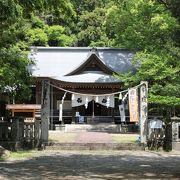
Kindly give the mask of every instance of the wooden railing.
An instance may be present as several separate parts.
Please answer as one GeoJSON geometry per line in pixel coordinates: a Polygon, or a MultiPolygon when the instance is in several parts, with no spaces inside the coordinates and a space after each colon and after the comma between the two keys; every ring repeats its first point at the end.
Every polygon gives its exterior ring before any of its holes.
{"type": "Polygon", "coordinates": [[[27,122],[22,118],[10,118],[3,121],[0,121],[0,145],[1,145],[11,150],[15,150],[19,148],[33,148],[38,146],[40,141],[40,136],[41,132],[40,125],[40,120],[36,120],[33,122],[27,122]]]}

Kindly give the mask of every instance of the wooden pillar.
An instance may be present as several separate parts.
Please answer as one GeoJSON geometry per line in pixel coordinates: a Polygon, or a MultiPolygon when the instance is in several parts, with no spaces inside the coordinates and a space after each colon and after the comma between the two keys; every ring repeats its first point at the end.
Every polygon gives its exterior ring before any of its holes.
{"type": "Polygon", "coordinates": [[[36,110],[34,108],[33,113],[33,118],[35,118],[35,112],[36,110]]]}
{"type": "Polygon", "coordinates": [[[114,108],[111,108],[112,121],[115,125],[115,123],[114,110],[114,108]]]}
{"type": "Polygon", "coordinates": [[[72,120],[71,124],[75,124],[76,122],[76,116],[75,115],[77,111],[77,107],[72,107],[72,120]]]}
{"type": "Polygon", "coordinates": [[[42,83],[42,90],[41,105],[41,109],[42,107],[41,112],[41,140],[42,144],[47,144],[48,140],[48,134],[49,126],[50,110],[50,88],[49,81],[47,80],[43,80],[42,83]]]}
{"type": "Polygon", "coordinates": [[[148,104],[147,100],[148,96],[148,83],[146,81],[142,81],[141,83],[140,92],[140,135],[141,143],[146,143],[147,139],[147,129],[148,113],[148,104]]]}
{"type": "Polygon", "coordinates": [[[12,117],[14,117],[14,110],[12,108],[12,117]]]}
{"type": "Polygon", "coordinates": [[[51,94],[50,92],[51,96],[51,110],[50,111],[51,115],[50,122],[50,126],[51,128],[49,129],[53,130],[53,107],[54,109],[53,105],[54,101],[53,103],[53,87],[51,87],[50,91],[51,89],[51,94]]]}

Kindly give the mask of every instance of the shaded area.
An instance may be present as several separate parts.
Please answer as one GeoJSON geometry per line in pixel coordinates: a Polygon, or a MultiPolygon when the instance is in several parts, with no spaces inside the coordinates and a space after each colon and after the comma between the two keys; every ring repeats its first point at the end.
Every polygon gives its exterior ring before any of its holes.
{"type": "Polygon", "coordinates": [[[107,66],[111,68],[116,72],[120,72],[123,73],[131,71],[134,72],[136,71],[136,67],[132,64],[132,60],[135,54],[131,51],[129,51],[125,49],[121,49],[121,51],[118,51],[118,48],[115,52],[115,50],[101,51],[100,53],[100,57],[107,66]]]}
{"type": "Polygon", "coordinates": [[[45,152],[44,156],[39,157],[35,157],[31,159],[22,161],[2,162],[0,164],[0,179],[45,179],[106,179],[110,179],[114,180],[119,179],[156,179],[158,178],[163,179],[167,179],[180,178],[180,174],[179,170],[180,164],[180,155],[159,154],[155,153],[141,152],[132,152],[128,151],[124,152],[120,151],[115,153],[112,151],[107,153],[99,152],[99,154],[74,152],[63,152],[45,152]]]}

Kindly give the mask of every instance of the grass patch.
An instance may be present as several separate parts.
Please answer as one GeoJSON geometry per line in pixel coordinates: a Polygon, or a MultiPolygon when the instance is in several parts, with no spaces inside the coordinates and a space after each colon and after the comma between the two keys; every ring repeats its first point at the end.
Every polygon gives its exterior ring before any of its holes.
{"type": "Polygon", "coordinates": [[[18,159],[25,159],[33,157],[33,155],[38,151],[32,150],[21,150],[23,151],[11,152],[9,159],[8,157],[8,159],[16,160],[16,159],[20,160],[18,159]]]}
{"type": "Polygon", "coordinates": [[[0,161],[13,160],[18,160],[31,158],[36,154],[39,152],[36,150],[19,150],[21,151],[11,152],[9,157],[0,157],[0,161]]]}
{"type": "Polygon", "coordinates": [[[70,133],[58,132],[58,134],[55,130],[55,132],[50,132],[49,135],[49,141],[52,141],[58,143],[70,143],[75,142],[76,136],[77,138],[77,133],[70,133]]]}
{"type": "Polygon", "coordinates": [[[137,134],[112,134],[111,137],[112,135],[112,139],[114,143],[136,143],[139,135],[137,134]]]}

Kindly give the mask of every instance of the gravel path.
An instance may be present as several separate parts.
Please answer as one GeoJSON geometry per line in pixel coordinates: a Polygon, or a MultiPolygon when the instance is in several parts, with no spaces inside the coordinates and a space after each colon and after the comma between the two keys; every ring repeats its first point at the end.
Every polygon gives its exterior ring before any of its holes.
{"type": "Polygon", "coordinates": [[[76,180],[108,180],[131,179],[165,179],[169,180],[174,179],[180,179],[180,154],[165,153],[161,153],[138,151],[135,152],[131,151],[84,151],[80,152],[70,151],[42,151],[41,154],[33,158],[19,161],[14,161],[0,162],[0,179],[5,180],[19,180],[24,179],[35,180],[44,179],[42,180],[51,179],[76,180]]]}
{"type": "Polygon", "coordinates": [[[107,133],[93,132],[79,132],[77,137],[76,140],[77,143],[112,143],[112,139],[111,135],[107,133]]]}

